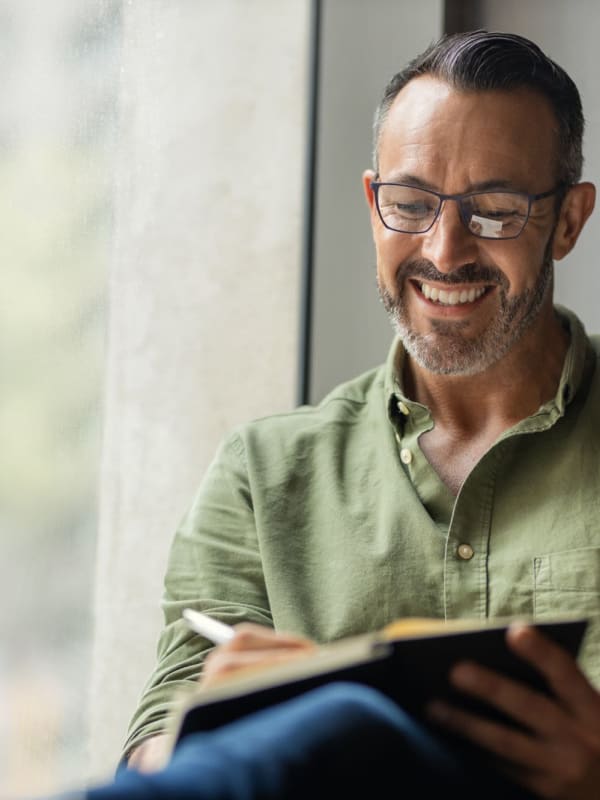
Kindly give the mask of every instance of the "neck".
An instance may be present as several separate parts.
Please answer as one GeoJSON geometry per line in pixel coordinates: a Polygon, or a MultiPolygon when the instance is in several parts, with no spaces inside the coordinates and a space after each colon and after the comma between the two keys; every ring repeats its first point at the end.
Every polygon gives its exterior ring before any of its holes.
{"type": "Polygon", "coordinates": [[[450,376],[431,373],[407,357],[404,370],[404,383],[408,396],[430,408],[437,427],[467,434],[489,430],[499,432],[508,428],[530,415],[556,394],[569,342],[569,338],[553,308],[541,312],[534,324],[507,355],[484,371],[473,376],[450,376]]]}

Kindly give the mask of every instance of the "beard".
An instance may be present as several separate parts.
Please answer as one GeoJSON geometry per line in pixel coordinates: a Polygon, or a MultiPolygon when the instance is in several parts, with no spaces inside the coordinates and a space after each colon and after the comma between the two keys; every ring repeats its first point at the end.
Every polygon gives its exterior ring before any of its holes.
{"type": "Polygon", "coordinates": [[[437,374],[463,376],[479,374],[501,359],[515,346],[537,318],[553,283],[552,237],[550,237],[537,280],[534,286],[511,298],[508,297],[509,285],[505,275],[497,268],[473,263],[465,265],[448,274],[440,273],[429,260],[408,261],[400,266],[395,276],[396,292],[395,298],[378,280],[380,298],[396,331],[402,340],[405,350],[422,368],[437,374]],[[499,309],[484,330],[473,337],[468,334],[469,323],[465,321],[430,320],[432,331],[424,335],[412,329],[405,301],[406,286],[409,278],[436,282],[448,286],[472,283],[496,285],[499,296],[499,309]]]}

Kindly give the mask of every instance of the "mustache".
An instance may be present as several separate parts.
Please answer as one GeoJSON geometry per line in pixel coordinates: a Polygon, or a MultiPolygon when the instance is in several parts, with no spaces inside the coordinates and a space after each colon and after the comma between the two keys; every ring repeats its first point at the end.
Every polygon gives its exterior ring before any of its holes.
{"type": "Polygon", "coordinates": [[[508,282],[505,275],[497,268],[473,262],[465,264],[453,270],[449,273],[442,273],[437,270],[433,263],[425,259],[404,262],[399,265],[396,274],[396,285],[400,286],[405,280],[418,278],[429,281],[450,285],[470,283],[482,283],[498,285],[508,290],[508,282]]]}

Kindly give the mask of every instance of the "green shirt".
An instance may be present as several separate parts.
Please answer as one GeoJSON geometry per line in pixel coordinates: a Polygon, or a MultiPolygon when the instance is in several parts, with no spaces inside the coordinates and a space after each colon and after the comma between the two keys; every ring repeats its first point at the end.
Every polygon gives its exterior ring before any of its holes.
{"type": "MultiPolygon", "coordinates": [[[[400,382],[403,347],[396,340],[385,365],[338,387],[316,407],[303,407],[241,426],[222,444],[173,543],[166,578],[164,605],[166,625],[160,639],[158,663],[130,726],[126,751],[162,727],[176,689],[197,677],[209,643],[191,632],[181,618],[181,610],[188,605],[232,624],[247,619],[323,642],[380,628],[399,616],[486,618],[526,615],[541,619],[564,613],[600,614],[600,376],[595,349],[574,314],[561,311],[572,336],[557,395],[529,417],[505,432],[475,466],[454,498],[419,449],[419,436],[435,424],[428,409],[405,396],[400,382]]],[[[600,625],[591,624],[581,654],[581,665],[594,683],[600,686],[600,625]]]]}

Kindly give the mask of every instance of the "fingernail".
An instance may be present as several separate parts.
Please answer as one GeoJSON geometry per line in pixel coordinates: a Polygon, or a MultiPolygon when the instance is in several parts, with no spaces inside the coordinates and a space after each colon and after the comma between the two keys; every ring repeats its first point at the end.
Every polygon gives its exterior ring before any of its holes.
{"type": "Polygon", "coordinates": [[[508,635],[512,641],[525,647],[529,646],[532,642],[534,638],[533,632],[529,626],[521,622],[515,622],[510,625],[508,631],[508,635]]]}

